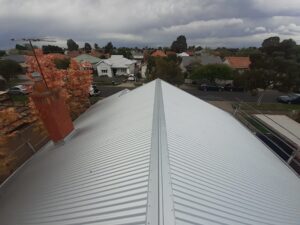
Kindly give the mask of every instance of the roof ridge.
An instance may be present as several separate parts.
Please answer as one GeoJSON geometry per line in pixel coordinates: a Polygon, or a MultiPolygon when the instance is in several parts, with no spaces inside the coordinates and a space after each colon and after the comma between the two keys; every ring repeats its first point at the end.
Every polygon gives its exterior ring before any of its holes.
{"type": "Polygon", "coordinates": [[[175,224],[174,204],[173,199],[173,190],[171,184],[169,156],[165,116],[163,100],[161,80],[156,78],[155,85],[155,92],[153,112],[153,123],[152,127],[151,148],[150,155],[149,178],[148,192],[147,211],[147,224],[153,225],[166,224],[175,224]]]}

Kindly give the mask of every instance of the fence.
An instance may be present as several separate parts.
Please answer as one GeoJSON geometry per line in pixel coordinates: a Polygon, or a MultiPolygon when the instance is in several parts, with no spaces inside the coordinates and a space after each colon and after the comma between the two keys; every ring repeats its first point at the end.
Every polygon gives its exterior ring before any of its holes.
{"type": "Polygon", "coordinates": [[[1,149],[6,149],[2,154],[0,161],[0,184],[11,174],[26,161],[46,143],[47,143],[49,139],[45,132],[40,132],[36,124],[32,124],[18,131],[16,135],[10,138],[6,144],[5,142],[5,148],[1,149]]]}
{"type": "Polygon", "coordinates": [[[265,115],[260,111],[254,108],[246,103],[240,102],[236,107],[234,112],[234,116],[256,135],[260,139],[272,149],[274,153],[280,157],[285,164],[295,171],[300,178],[300,147],[290,142],[271,129],[258,119],[250,114],[246,111],[241,109],[243,105],[250,107],[252,111],[258,114],[261,114],[267,117],[267,115],[265,115]]]}

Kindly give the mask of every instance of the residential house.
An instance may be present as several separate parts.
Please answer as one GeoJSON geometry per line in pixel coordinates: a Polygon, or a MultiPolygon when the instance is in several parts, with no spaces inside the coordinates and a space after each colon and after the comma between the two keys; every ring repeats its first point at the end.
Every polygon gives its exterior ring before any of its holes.
{"type": "Polygon", "coordinates": [[[156,50],[150,55],[153,57],[167,57],[166,53],[164,51],[160,50],[156,50]]]}
{"type": "Polygon", "coordinates": [[[203,53],[199,56],[183,56],[181,57],[182,59],[180,66],[182,72],[186,72],[190,69],[188,68],[191,64],[196,63],[203,65],[218,64],[223,64],[223,63],[220,57],[218,56],[211,55],[207,53],[203,53]]]}
{"type": "Polygon", "coordinates": [[[202,53],[200,56],[201,64],[204,65],[219,64],[223,64],[223,63],[222,59],[218,56],[213,55],[208,53],[202,53]]]}
{"type": "Polygon", "coordinates": [[[298,225],[300,220],[300,179],[277,155],[235,118],[222,110],[160,80],[156,80],[131,91],[125,90],[96,103],[73,124],[75,129],[58,144],[48,143],[26,163],[11,176],[0,188],[0,217],[2,225],[38,224],[49,225],[110,224],[173,225],[177,224],[234,225],[298,225]]]}
{"type": "Polygon", "coordinates": [[[93,55],[86,54],[82,54],[74,58],[77,62],[82,63],[90,63],[92,66],[93,67],[89,69],[97,70],[96,69],[96,65],[100,60],[101,62],[101,59],[97,57],[91,56],[93,55]]]}
{"type": "Polygon", "coordinates": [[[25,73],[27,69],[26,60],[26,55],[10,55],[6,56],[2,56],[1,59],[4,60],[11,60],[17,62],[23,69],[24,73],[25,73]]]}
{"type": "Polygon", "coordinates": [[[239,57],[233,56],[231,57],[225,57],[225,59],[224,63],[228,65],[233,69],[239,71],[240,73],[244,73],[243,72],[250,69],[250,66],[251,62],[249,57],[239,57]]]}
{"type": "Polygon", "coordinates": [[[110,59],[100,60],[96,65],[98,76],[105,76],[112,77],[125,75],[124,76],[134,75],[135,74],[136,62],[135,60],[130,60],[126,58],[122,55],[112,55],[110,59]]]}

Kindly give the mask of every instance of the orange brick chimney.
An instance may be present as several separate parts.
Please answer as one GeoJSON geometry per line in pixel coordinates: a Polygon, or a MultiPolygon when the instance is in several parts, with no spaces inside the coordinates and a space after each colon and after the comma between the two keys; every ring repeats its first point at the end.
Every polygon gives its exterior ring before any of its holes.
{"type": "Polygon", "coordinates": [[[70,133],[71,133],[74,128],[70,115],[70,113],[63,98],[60,94],[60,89],[52,90],[47,89],[43,81],[36,81],[33,88],[33,92],[31,95],[31,97],[37,109],[38,109],[39,115],[44,125],[48,132],[50,138],[55,142],[61,141],[70,133]]]}

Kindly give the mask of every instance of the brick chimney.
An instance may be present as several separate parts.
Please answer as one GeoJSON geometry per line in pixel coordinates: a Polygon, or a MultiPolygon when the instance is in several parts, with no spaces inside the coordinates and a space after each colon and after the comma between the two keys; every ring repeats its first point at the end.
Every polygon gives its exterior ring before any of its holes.
{"type": "Polygon", "coordinates": [[[63,140],[68,134],[72,132],[74,128],[70,115],[70,113],[66,105],[64,98],[60,94],[60,89],[51,90],[47,89],[44,82],[40,80],[41,81],[35,81],[33,88],[33,93],[30,95],[39,113],[39,115],[44,125],[48,132],[49,136],[54,142],[58,142],[63,140]]]}

